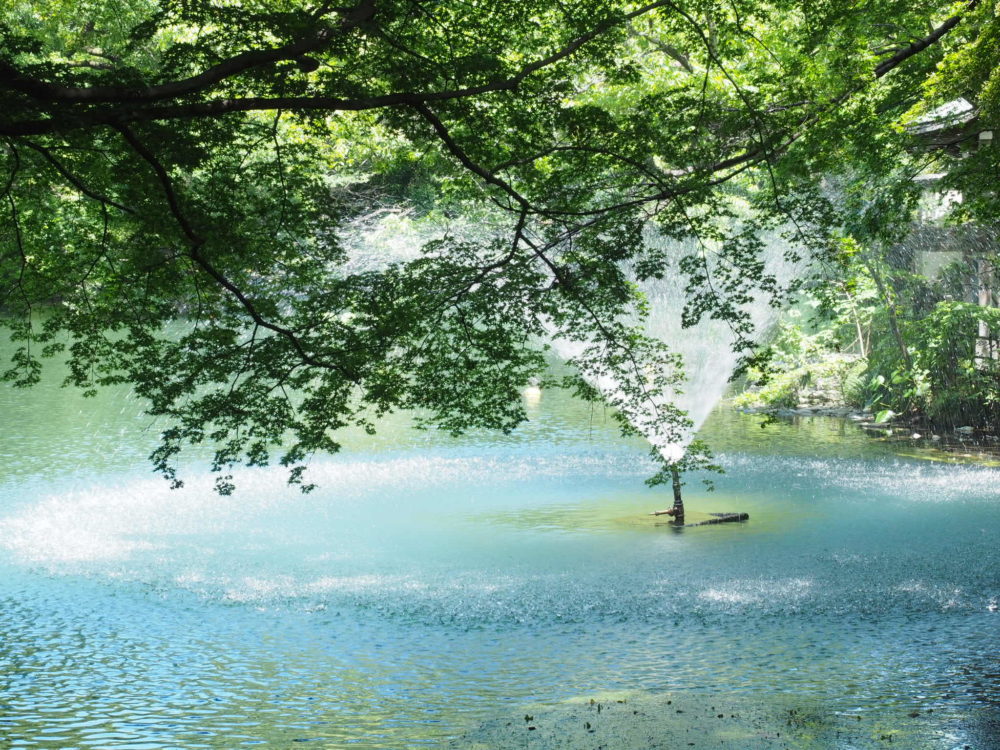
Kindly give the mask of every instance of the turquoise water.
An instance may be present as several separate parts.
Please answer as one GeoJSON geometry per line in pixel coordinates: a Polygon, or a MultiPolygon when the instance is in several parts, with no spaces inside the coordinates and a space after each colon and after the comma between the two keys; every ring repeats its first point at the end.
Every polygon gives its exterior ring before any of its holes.
{"type": "Polygon", "coordinates": [[[34,392],[1,391],[4,429],[0,442],[0,748],[86,748],[407,747],[843,747],[1000,748],[999,471],[903,457],[844,422],[817,419],[760,428],[761,418],[718,409],[704,431],[727,469],[713,494],[689,483],[689,514],[726,509],[750,512],[749,523],[676,530],[647,515],[670,501],[641,482],[650,473],[643,444],[619,439],[606,416],[548,391],[530,408],[532,423],[512,436],[477,435],[458,440],[412,431],[398,418],[379,437],[349,436],[344,454],[315,461],[309,477],[321,487],[308,497],[286,487],[280,469],[242,472],[234,497],[214,496],[200,456],[189,457],[183,490],[171,491],[144,463],[158,428],[120,393],[85,402],[49,383],[34,392]]]}

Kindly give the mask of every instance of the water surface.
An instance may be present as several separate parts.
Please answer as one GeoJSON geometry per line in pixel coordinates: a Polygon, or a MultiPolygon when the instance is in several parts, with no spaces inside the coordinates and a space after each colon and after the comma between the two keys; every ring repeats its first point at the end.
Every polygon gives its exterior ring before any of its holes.
{"type": "Polygon", "coordinates": [[[87,403],[49,382],[35,392],[0,391],[5,422],[0,442],[0,748],[228,748],[254,745],[383,748],[434,747],[875,747],[980,748],[998,748],[1000,516],[995,468],[921,461],[840,421],[817,419],[760,428],[762,418],[717,409],[704,431],[728,471],[709,494],[693,479],[688,486],[689,514],[740,509],[752,515],[747,524],[674,530],[646,514],[670,503],[663,491],[646,488],[646,446],[618,438],[607,415],[548,391],[530,407],[532,423],[512,436],[475,435],[459,440],[412,431],[398,418],[379,437],[348,436],[343,454],[313,462],[310,479],[321,487],[308,497],[286,487],[280,468],[243,472],[234,497],[214,496],[202,455],[188,458],[185,489],[172,492],[144,463],[158,430],[137,404],[111,392],[87,403]]]}

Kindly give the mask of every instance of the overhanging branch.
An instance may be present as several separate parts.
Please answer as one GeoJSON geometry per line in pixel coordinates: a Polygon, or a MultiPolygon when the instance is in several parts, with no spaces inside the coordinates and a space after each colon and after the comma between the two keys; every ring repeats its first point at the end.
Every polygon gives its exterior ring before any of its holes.
{"type": "MultiPolygon", "coordinates": [[[[670,5],[669,0],[656,0],[629,13],[605,20],[586,33],[574,38],[552,53],[524,65],[512,75],[478,85],[433,92],[409,91],[354,98],[326,97],[322,96],[223,98],[206,101],[156,105],[156,103],[203,91],[217,83],[257,66],[295,57],[323,46],[332,36],[332,31],[322,32],[290,45],[265,51],[248,52],[229,59],[195,77],[139,90],[121,87],[69,88],[22,76],[11,66],[0,63],[0,78],[5,73],[9,78],[5,85],[42,101],[50,102],[56,107],[43,117],[0,125],[0,135],[23,136],[62,132],[100,126],[182,118],[213,117],[233,112],[283,110],[359,111],[467,98],[489,93],[515,90],[528,77],[569,57],[587,44],[612,30],[655,10],[670,5]],[[120,105],[107,108],[89,109],[94,104],[120,105]],[[88,105],[86,110],[74,112],[78,105],[88,105]]],[[[375,0],[365,0],[341,24],[341,31],[359,25],[372,18],[375,12],[375,0]]]]}
{"type": "Polygon", "coordinates": [[[351,382],[360,382],[360,376],[342,364],[319,359],[307,352],[299,336],[292,330],[267,320],[259,311],[254,303],[243,291],[208,260],[203,251],[206,240],[195,230],[181,209],[179,200],[168,172],[154,154],[123,124],[116,128],[132,149],[151,166],[163,190],[172,214],[190,244],[188,256],[215,281],[232,295],[246,311],[254,323],[283,337],[289,341],[303,363],[317,368],[336,371],[351,382]]]}
{"type": "Polygon", "coordinates": [[[84,103],[88,104],[111,103],[140,103],[172,99],[206,90],[218,83],[253,68],[284,60],[294,59],[307,53],[321,49],[335,36],[349,31],[370,20],[375,15],[375,0],[364,0],[346,14],[338,28],[321,27],[312,34],[289,44],[271,49],[245,52],[225,60],[195,76],[141,89],[117,86],[67,87],[23,76],[10,64],[0,63],[0,79],[7,77],[3,87],[19,91],[39,100],[62,103],[84,103]]]}
{"type": "MultiPolygon", "coordinates": [[[[925,37],[914,42],[877,66],[875,70],[875,78],[881,78],[904,61],[934,44],[964,19],[964,14],[957,14],[947,20],[925,37]]],[[[969,0],[965,13],[973,11],[977,7],[979,0],[969,0]]]]}

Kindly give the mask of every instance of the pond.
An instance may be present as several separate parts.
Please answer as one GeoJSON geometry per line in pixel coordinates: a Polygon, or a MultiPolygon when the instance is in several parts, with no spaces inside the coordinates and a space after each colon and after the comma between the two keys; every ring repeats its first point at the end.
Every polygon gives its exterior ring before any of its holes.
{"type": "Polygon", "coordinates": [[[248,746],[523,748],[826,747],[1000,748],[1000,655],[997,650],[1000,593],[998,471],[992,467],[944,464],[865,435],[847,421],[816,418],[761,427],[763,418],[719,407],[702,432],[727,469],[713,494],[688,479],[688,513],[745,510],[750,522],[675,530],[647,513],[669,505],[668,492],[642,485],[651,470],[642,443],[620,439],[606,414],[549,391],[527,403],[532,422],[511,436],[476,434],[458,440],[412,429],[399,417],[377,436],[348,435],[341,455],[314,460],[309,475],[320,487],[308,496],[286,487],[280,468],[239,472],[233,497],[214,496],[204,456],[192,455],[183,470],[186,487],[173,492],[144,462],[159,428],[120,392],[85,401],[48,380],[35,391],[1,391],[4,422],[0,455],[0,748],[228,748],[248,746]]]}

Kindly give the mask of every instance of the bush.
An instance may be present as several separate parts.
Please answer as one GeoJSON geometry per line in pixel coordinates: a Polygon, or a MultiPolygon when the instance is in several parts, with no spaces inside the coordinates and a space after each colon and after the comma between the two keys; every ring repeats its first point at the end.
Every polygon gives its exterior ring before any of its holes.
{"type": "Polygon", "coordinates": [[[830,328],[808,335],[799,324],[800,313],[792,310],[788,320],[781,325],[771,347],[771,358],[767,370],[750,368],[747,373],[747,389],[734,398],[734,405],[740,408],[756,407],[793,408],[800,404],[803,393],[811,386],[825,386],[829,390],[835,390],[844,403],[854,404],[845,391],[845,384],[849,378],[856,378],[863,367],[854,356],[839,352],[837,334],[830,328]]]}
{"type": "Polygon", "coordinates": [[[902,332],[911,358],[911,366],[906,365],[898,348],[888,341],[873,350],[868,372],[879,406],[901,413],[924,413],[933,424],[947,427],[966,425],[995,428],[1000,424],[1000,361],[994,356],[983,356],[977,349],[979,325],[982,320],[994,333],[1000,332],[1000,310],[965,302],[943,301],[936,304],[929,314],[919,320],[907,322],[902,332]]]}

